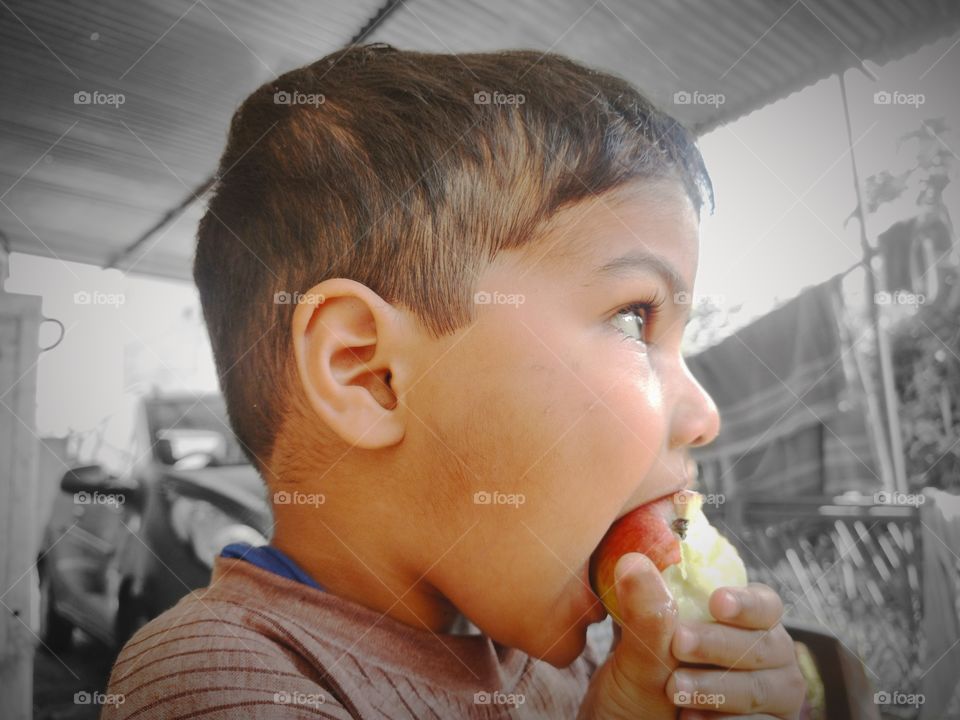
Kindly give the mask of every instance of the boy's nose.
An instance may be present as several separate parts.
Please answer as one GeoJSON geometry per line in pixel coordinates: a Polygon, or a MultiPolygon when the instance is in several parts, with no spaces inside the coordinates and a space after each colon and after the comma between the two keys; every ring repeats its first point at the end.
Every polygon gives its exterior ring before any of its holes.
{"type": "Polygon", "coordinates": [[[720,425],[720,417],[716,405],[711,397],[690,372],[681,357],[680,368],[682,389],[675,408],[670,441],[671,449],[682,447],[698,447],[706,445],[713,441],[719,433],[720,425]]]}

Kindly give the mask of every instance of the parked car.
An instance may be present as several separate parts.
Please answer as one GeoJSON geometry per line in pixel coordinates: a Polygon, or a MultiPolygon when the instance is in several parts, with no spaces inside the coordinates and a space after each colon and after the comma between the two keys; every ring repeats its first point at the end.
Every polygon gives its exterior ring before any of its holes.
{"type": "Polygon", "coordinates": [[[119,647],[144,623],[175,604],[185,594],[208,583],[213,560],[225,544],[243,541],[258,545],[268,542],[273,524],[264,482],[248,462],[230,428],[221,395],[157,395],[140,400],[134,423],[134,458],[130,471],[118,477],[96,464],[77,467],[64,474],[39,554],[41,639],[54,652],[68,647],[75,626],[107,644],[119,647]]]}

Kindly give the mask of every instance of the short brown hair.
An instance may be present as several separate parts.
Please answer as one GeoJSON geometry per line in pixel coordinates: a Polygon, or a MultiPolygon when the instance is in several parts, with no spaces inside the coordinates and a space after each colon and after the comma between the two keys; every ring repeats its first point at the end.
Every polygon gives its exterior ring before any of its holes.
{"type": "Polygon", "coordinates": [[[294,306],[284,302],[327,278],[344,277],[361,282],[388,302],[408,308],[435,337],[450,333],[473,322],[473,282],[485,265],[502,250],[522,247],[537,237],[538,229],[561,208],[636,180],[666,178],[682,181],[697,211],[713,198],[711,184],[693,135],[622,79],[584,67],[562,56],[523,50],[453,55],[409,52],[380,44],[350,47],[283,75],[253,92],[235,113],[208,209],[199,226],[194,272],[231,423],[250,460],[264,473],[296,379],[290,335],[294,306]]]}

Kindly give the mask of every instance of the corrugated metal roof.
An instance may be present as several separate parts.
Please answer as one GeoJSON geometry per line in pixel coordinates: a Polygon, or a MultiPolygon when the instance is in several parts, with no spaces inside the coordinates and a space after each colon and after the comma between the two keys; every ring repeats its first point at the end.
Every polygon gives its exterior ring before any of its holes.
{"type": "MultiPolygon", "coordinates": [[[[17,250],[105,264],[182,200],[215,169],[233,109],[250,91],[275,74],[317,58],[347,43],[384,8],[384,0],[327,1],[280,0],[261,6],[225,0],[81,0],[15,0],[0,7],[0,226],[17,250]],[[123,93],[122,106],[75,104],[75,92],[123,93]]],[[[563,53],[631,80],[689,125],[701,131],[729,121],[830,74],[868,60],[882,64],[960,28],[960,4],[953,0],[846,0],[655,0],[477,1],[407,0],[382,19],[367,39],[409,48],[444,52],[526,47],[563,53]],[[724,97],[724,103],[681,102],[695,93],[724,97]]],[[[186,214],[124,259],[120,267],[171,277],[188,277],[199,203],[193,203],[186,214]]]]}
{"type": "Polygon", "coordinates": [[[498,47],[524,46],[568,55],[627,78],[689,126],[702,132],[745,114],[842,69],[856,66],[866,59],[882,64],[960,28],[960,4],[954,0],[915,1],[907,0],[571,0],[547,3],[542,0],[498,0],[451,3],[440,0],[418,0],[403,4],[369,37],[405,48],[437,52],[487,50],[498,47]],[[677,93],[724,95],[723,104],[679,104],[673,101],[677,93]]]}
{"type": "MultiPolygon", "coordinates": [[[[309,0],[290,0],[262,5],[211,0],[169,2],[162,0],[83,0],[79,2],[19,0],[0,7],[0,197],[0,224],[17,250],[103,264],[113,258],[213,172],[223,147],[229,120],[238,103],[255,88],[278,73],[325,54],[349,41],[378,10],[383,0],[356,0],[319,5],[309,0]],[[75,92],[123,93],[126,102],[119,106],[74,104],[75,92]]],[[[121,265],[139,272],[184,278],[189,276],[195,229],[201,210],[195,202],[190,212],[121,265]]]]}

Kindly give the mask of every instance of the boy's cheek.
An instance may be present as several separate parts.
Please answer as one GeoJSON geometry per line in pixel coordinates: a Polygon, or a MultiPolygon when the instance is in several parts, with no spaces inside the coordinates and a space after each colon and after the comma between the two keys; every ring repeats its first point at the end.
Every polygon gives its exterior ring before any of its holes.
{"type": "MultiPolygon", "coordinates": [[[[477,521],[486,541],[495,544],[506,537],[515,543],[510,552],[527,551],[535,557],[545,554],[558,564],[562,561],[569,567],[587,557],[615,517],[638,490],[656,460],[651,449],[662,447],[663,424],[654,385],[636,375],[637,358],[626,349],[618,349],[615,357],[607,353],[564,353],[562,362],[538,344],[521,347],[519,342],[504,349],[503,366],[514,370],[475,374],[471,382],[453,360],[452,375],[439,374],[451,381],[431,387],[443,409],[431,415],[444,442],[437,448],[443,461],[458,464],[468,487],[463,488],[464,520],[467,526],[477,521]]],[[[482,348],[465,348],[465,358],[482,348]]],[[[543,589],[549,594],[552,581],[543,589]]]]}

